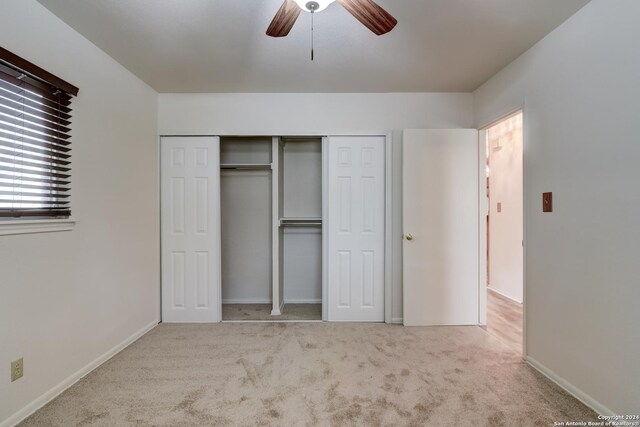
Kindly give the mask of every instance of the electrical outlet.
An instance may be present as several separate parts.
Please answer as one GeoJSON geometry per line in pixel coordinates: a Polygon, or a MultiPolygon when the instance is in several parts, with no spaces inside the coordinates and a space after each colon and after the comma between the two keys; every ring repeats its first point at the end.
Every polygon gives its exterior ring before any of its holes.
{"type": "Polygon", "coordinates": [[[11,363],[11,380],[12,382],[17,380],[23,376],[23,357],[12,362],[11,363]]]}

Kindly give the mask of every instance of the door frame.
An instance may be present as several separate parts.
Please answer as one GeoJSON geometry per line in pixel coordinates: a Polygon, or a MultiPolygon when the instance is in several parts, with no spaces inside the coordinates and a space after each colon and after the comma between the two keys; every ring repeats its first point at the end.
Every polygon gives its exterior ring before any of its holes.
{"type": "Polygon", "coordinates": [[[486,215],[488,215],[489,201],[486,195],[486,145],[487,129],[517,114],[522,112],[522,171],[523,185],[522,189],[523,207],[523,282],[523,299],[522,344],[522,358],[526,360],[527,354],[527,273],[527,214],[528,210],[527,195],[527,167],[526,156],[528,136],[527,131],[526,101],[521,104],[479,127],[479,139],[478,143],[479,149],[479,164],[483,166],[479,170],[479,213],[479,266],[480,270],[479,279],[479,325],[486,326],[487,304],[487,265],[488,261],[487,246],[487,232],[486,215]]]}
{"type": "MultiPolygon", "coordinates": [[[[328,177],[327,171],[328,163],[325,158],[328,154],[326,147],[328,136],[380,136],[385,138],[385,201],[384,264],[384,323],[392,323],[393,291],[393,215],[393,170],[392,145],[393,133],[389,131],[363,131],[332,132],[315,131],[311,132],[293,132],[289,131],[279,132],[249,131],[240,133],[236,132],[195,133],[191,134],[182,132],[161,134],[158,138],[158,178],[161,173],[160,145],[163,137],[174,137],[178,136],[201,137],[262,136],[276,136],[280,137],[307,136],[322,137],[322,169],[323,173],[322,182],[323,222],[322,253],[323,257],[322,264],[323,268],[322,289],[322,320],[327,322],[327,290],[328,286],[326,270],[327,264],[327,243],[326,222],[327,216],[326,205],[326,181],[328,177]]],[[[222,284],[219,279],[215,285],[214,292],[218,299],[218,316],[214,323],[222,321],[222,284]]],[[[160,305],[159,309],[160,321],[162,321],[162,281],[160,278],[159,283],[160,305]]],[[[162,200],[158,196],[159,206],[159,218],[162,214],[161,206],[162,200]]],[[[158,179],[158,194],[160,197],[160,179],[158,179]]],[[[162,265],[160,261],[159,266],[161,275],[162,265]]],[[[220,240],[216,243],[220,245],[220,240]]]]}

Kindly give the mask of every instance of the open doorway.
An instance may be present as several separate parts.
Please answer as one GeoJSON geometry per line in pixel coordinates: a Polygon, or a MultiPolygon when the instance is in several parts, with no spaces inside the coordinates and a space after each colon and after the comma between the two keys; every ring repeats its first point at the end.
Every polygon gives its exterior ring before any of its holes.
{"type": "Polygon", "coordinates": [[[501,340],[515,351],[522,352],[523,344],[524,255],[523,246],[523,112],[519,111],[486,128],[486,185],[488,204],[486,247],[487,259],[486,291],[487,311],[487,331],[501,340]]]}

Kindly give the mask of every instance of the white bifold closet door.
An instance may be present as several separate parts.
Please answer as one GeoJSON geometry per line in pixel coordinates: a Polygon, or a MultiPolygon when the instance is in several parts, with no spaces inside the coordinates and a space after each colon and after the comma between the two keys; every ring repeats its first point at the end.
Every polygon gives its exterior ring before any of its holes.
{"type": "Polygon", "coordinates": [[[219,305],[220,280],[219,217],[220,184],[219,161],[219,137],[163,137],[161,141],[161,218],[162,322],[215,322],[220,320],[219,305]]]}
{"type": "Polygon", "coordinates": [[[384,321],[384,242],[385,220],[385,136],[337,136],[328,138],[328,185],[326,189],[327,215],[327,278],[328,321],[384,321]]]}

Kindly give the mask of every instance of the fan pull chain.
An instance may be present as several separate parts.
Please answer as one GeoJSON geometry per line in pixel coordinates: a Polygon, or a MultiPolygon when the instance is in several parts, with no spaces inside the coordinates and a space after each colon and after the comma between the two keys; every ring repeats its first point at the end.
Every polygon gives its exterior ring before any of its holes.
{"type": "Polygon", "coordinates": [[[312,9],[311,14],[311,61],[315,60],[314,59],[314,12],[312,9]]]}

